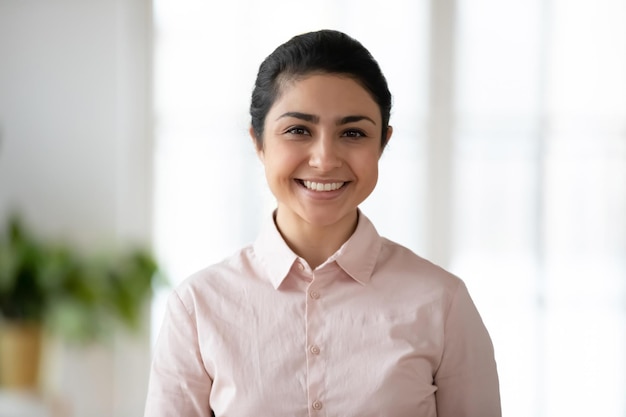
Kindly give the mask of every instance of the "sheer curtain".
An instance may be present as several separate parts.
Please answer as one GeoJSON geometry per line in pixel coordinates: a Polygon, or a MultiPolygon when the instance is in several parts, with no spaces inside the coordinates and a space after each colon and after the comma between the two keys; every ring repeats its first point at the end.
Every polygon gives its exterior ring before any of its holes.
{"type": "MultiPolygon", "coordinates": [[[[438,0],[434,2],[409,0],[369,1],[236,1],[219,3],[185,0],[155,0],[155,163],[156,169],[155,246],[170,279],[174,285],[199,268],[219,260],[254,239],[260,222],[274,206],[248,134],[248,101],[258,64],[273,48],[296,33],[328,27],[346,31],[362,41],[379,61],[394,93],[393,138],[382,159],[379,187],[363,206],[382,234],[445,266],[465,280],[492,335],[500,371],[504,416],[593,416],[624,417],[626,413],[626,54],[626,6],[622,0],[438,0]]],[[[155,298],[153,319],[156,336],[167,290],[155,298]]]]}
{"type": "Polygon", "coordinates": [[[458,7],[455,121],[453,157],[454,235],[450,265],[474,287],[491,289],[477,292],[477,303],[482,307],[498,352],[506,416],[626,416],[626,29],[626,3],[621,0],[577,1],[503,0],[459,0],[458,7]]]}

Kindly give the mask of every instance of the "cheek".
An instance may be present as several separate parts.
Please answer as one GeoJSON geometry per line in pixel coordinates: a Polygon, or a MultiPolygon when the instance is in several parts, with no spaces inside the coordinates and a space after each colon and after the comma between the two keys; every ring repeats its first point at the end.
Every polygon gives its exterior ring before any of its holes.
{"type": "Polygon", "coordinates": [[[361,176],[365,180],[369,182],[376,182],[378,177],[378,165],[379,159],[377,154],[369,154],[363,156],[355,162],[361,176]]]}
{"type": "Polygon", "coordinates": [[[265,155],[266,165],[271,165],[274,170],[282,172],[293,168],[301,162],[302,156],[297,150],[287,144],[282,144],[280,145],[275,145],[267,148],[265,155]]]}
{"type": "Polygon", "coordinates": [[[278,182],[287,180],[293,173],[297,165],[297,161],[293,154],[282,149],[276,148],[266,149],[264,160],[265,173],[268,181],[278,182]]]}

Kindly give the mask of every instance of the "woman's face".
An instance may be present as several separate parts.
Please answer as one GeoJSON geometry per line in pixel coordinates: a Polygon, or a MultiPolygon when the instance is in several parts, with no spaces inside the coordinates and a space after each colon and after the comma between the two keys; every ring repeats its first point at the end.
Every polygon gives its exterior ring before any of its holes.
{"type": "Polygon", "coordinates": [[[377,104],[360,84],[350,78],[328,74],[317,74],[287,82],[282,87],[281,93],[266,117],[262,150],[257,151],[264,165],[268,185],[278,202],[277,221],[280,228],[293,226],[336,227],[353,225],[356,218],[356,207],[372,193],[377,182],[378,174],[378,162],[382,151],[380,134],[382,130],[380,110],[377,104]]]}

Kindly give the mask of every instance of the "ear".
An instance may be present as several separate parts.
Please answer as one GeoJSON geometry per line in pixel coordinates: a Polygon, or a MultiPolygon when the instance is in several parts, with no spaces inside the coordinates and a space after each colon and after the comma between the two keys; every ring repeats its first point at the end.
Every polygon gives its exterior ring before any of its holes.
{"type": "Polygon", "coordinates": [[[388,125],[386,135],[384,146],[384,147],[381,148],[381,156],[384,149],[385,149],[389,142],[391,138],[393,131],[393,127],[388,125]]]}
{"type": "Polygon", "coordinates": [[[263,148],[258,145],[259,141],[257,139],[256,135],[252,126],[250,126],[249,130],[249,134],[253,143],[253,145],[257,154],[257,155],[261,161],[262,162],[264,162],[264,155],[263,148]]]}
{"type": "Polygon", "coordinates": [[[386,138],[385,145],[387,145],[391,137],[393,132],[393,127],[388,125],[386,138]]]}

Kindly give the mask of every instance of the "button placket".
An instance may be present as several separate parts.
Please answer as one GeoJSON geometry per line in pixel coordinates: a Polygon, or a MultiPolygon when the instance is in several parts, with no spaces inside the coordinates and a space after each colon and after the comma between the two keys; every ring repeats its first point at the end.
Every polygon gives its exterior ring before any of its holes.
{"type": "Polygon", "coordinates": [[[307,289],[306,302],[306,338],[307,348],[306,352],[308,396],[311,411],[318,412],[323,409],[323,404],[322,400],[324,394],[325,366],[324,360],[319,343],[322,343],[323,329],[323,303],[321,303],[322,294],[319,289],[319,281],[313,280],[307,289]]]}

